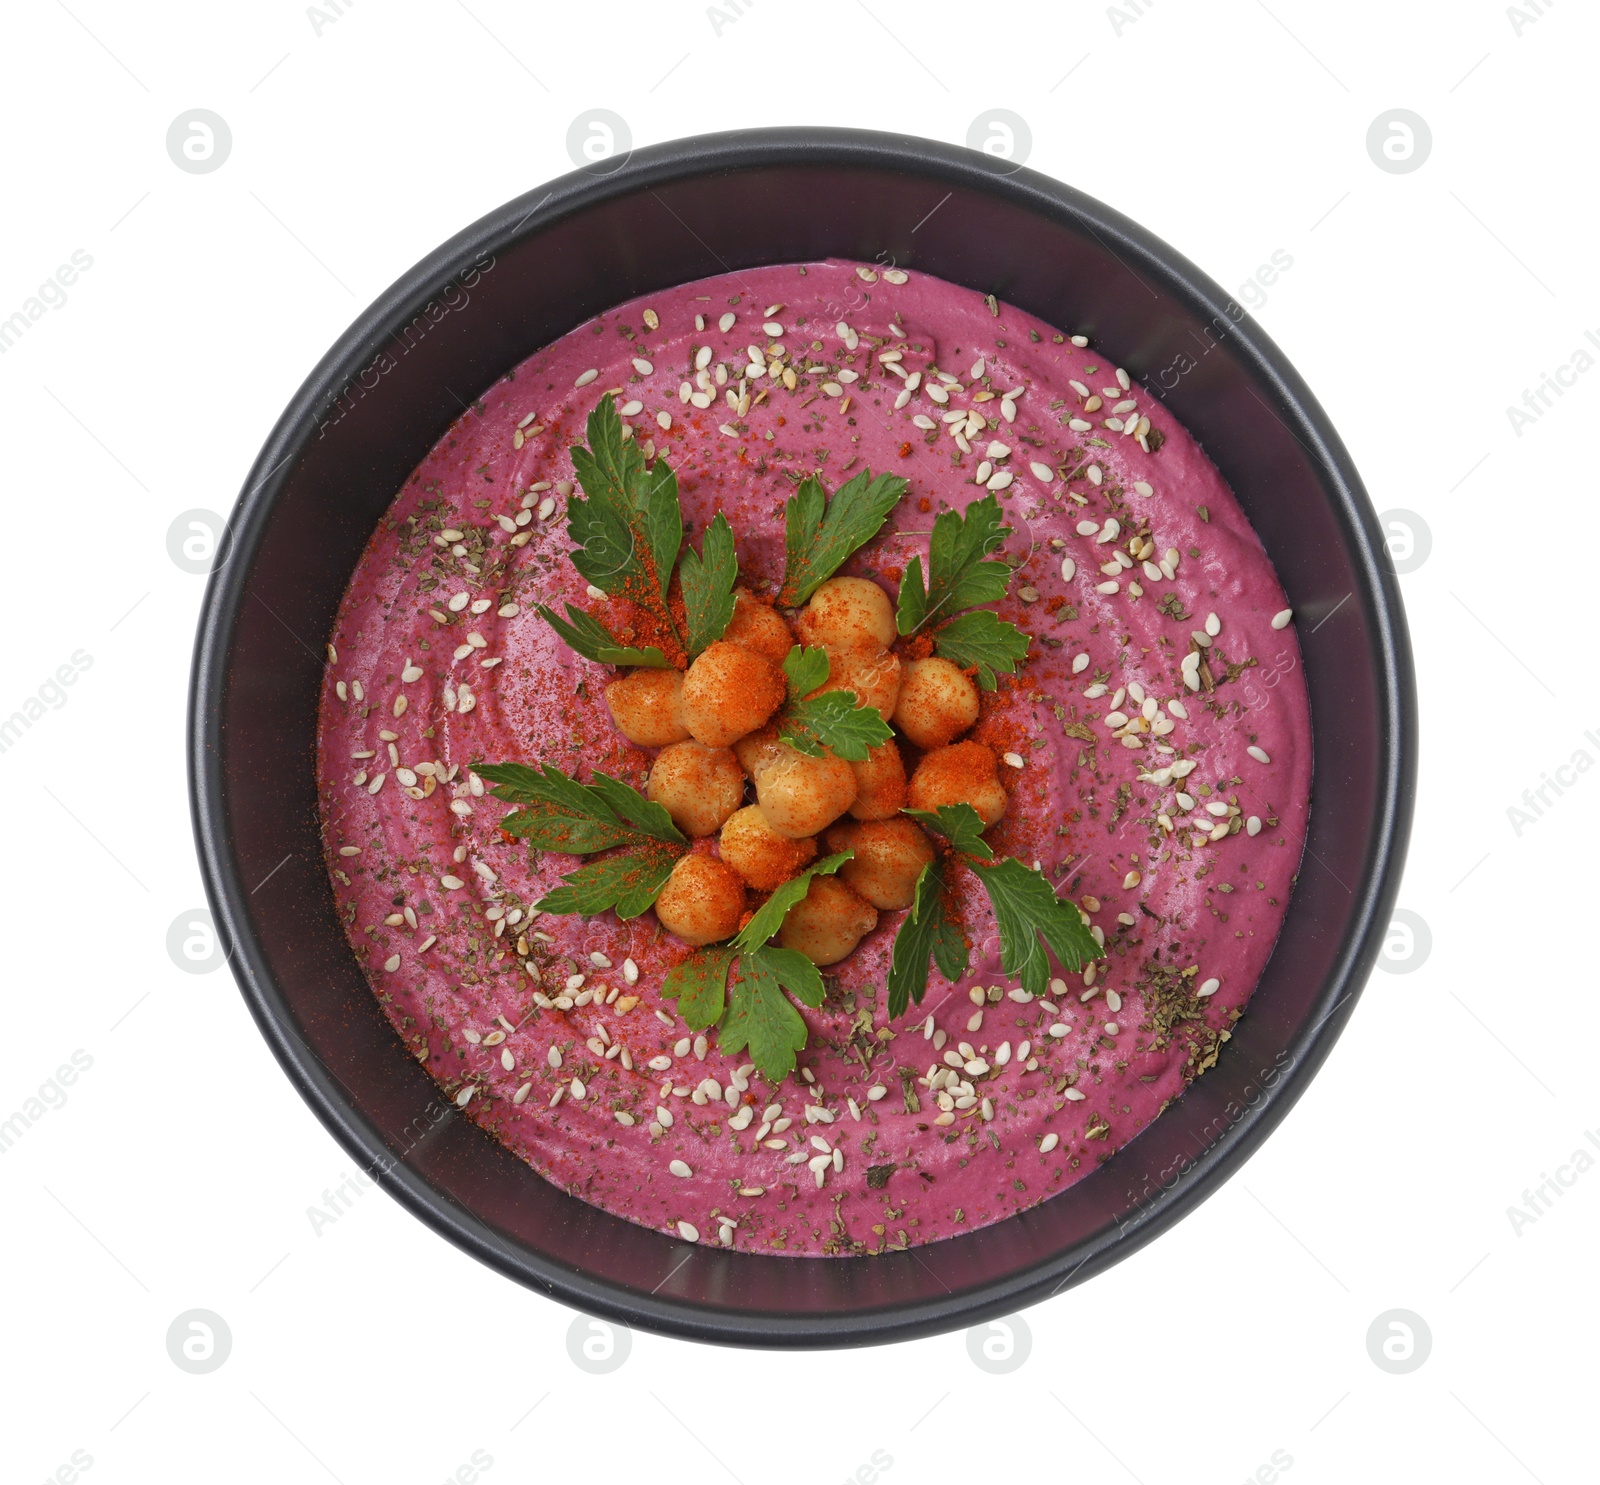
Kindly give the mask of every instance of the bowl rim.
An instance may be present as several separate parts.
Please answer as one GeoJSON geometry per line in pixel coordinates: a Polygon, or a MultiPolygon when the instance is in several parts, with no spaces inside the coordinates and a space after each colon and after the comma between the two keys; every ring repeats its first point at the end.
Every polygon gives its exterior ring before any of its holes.
{"type": "Polygon", "coordinates": [[[505,1276],[587,1313],[683,1338],[744,1346],[841,1346],[910,1339],[1008,1314],[1097,1274],[1168,1230],[1236,1173],[1300,1098],[1346,1024],[1381,946],[1401,879],[1411,824],[1416,764],[1417,711],[1412,657],[1399,587],[1363,484],[1331,421],[1281,350],[1221,287],[1153,233],[1065,183],[973,150],[918,137],[854,129],[800,126],[689,136],[634,150],[622,166],[602,174],[577,170],[491,210],[415,263],[361,311],[297,389],[264,442],[228,520],[226,560],[212,567],[197,625],[186,728],[191,816],[204,886],[225,955],[260,1030],[296,1089],[347,1153],[435,1232],[505,1276]],[[1306,447],[1337,520],[1352,539],[1351,560],[1373,621],[1370,648],[1379,706],[1370,866],[1355,889],[1350,924],[1316,1006],[1287,1047],[1294,1059],[1287,1073],[1195,1160],[1190,1171],[1123,1223],[1095,1234],[1070,1266],[1067,1253],[976,1289],[839,1316],[710,1309],[691,1300],[627,1289],[526,1250],[513,1254],[484,1221],[455,1203],[394,1152],[303,1036],[250,925],[247,888],[232,850],[219,732],[230,645],[255,554],[296,457],[319,430],[319,414],[442,283],[469,265],[608,200],[686,179],[753,168],[799,166],[889,169],[989,195],[1095,236],[1113,253],[1159,281],[1199,316],[1231,322],[1231,353],[1258,386],[1271,390],[1288,431],[1306,447]]]}

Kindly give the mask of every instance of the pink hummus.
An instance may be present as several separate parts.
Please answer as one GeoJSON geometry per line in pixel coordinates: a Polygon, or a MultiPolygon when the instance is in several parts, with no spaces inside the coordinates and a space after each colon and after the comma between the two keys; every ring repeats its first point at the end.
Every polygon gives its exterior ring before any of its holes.
{"type": "Polygon", "coordinates": [[[1266,555],[1216,468],[1159,403],[1082,338],[944,281],[831,261],[730,273],[622,304],[533,355],[484,392],[419,465],[372,536],[338,612],[321,703],[319,773],[327,861],[350,942],[397,1033],[460,1110],[564,1190],[629,1220],[695,1241],[790,1255],[875,1253],[972,1231],[1060,1193],[1133,1139],[1217,1057],[1272,952],[1298,868],[1311,783],[1310,718],[1287,601],[1266,555]],[[776,1087],[684,1026],[659,987],[686,950],[654,920],[536,916],[530,906],[580,863],[503,838],[495,827],[510,807],[488,795],[474,762],[551,763],[586,780],[598,768],[642,787],[652,758],[614,731],[600,688],[615,673],[574,655],[532,610],[538,602],[608,613],[570,563],[563,519],[574,444],[598,398],[614,394],[635,436],[675,469],[692,544],[719,509],[734,526],[743,583],[772,593],[783,572],[783,503],[812,471],[832,490],[862,468],[905,476],[910,490],[881,534],[842,569],[896,591],[902,567],[926,547],[933,514],[995,489],[1014,532],[1005,553],[1021,565],[999,613],[1035,638],[1027,663],[985,698],[976,736],[1002,754],[1009,813],[987,837],[997,852],[1039,864],[1101,932],[1108,956],[1035,1000],[1001,974],[993,914],[974,881],[962,915],[973,948],[969,975],[953,986],[933,970],[925,1002],[891,1024],[882,989],[901,912],[887,912],[854,954],[833,969],[797,1073],[776,1087]],[[1129,539],[1147,530],[1154,554],[1130,558],[1129,539]]]}

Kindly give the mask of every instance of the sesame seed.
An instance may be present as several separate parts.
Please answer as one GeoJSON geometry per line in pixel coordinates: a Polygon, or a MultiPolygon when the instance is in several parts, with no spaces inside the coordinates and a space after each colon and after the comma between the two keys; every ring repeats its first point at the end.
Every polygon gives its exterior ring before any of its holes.
{"type": "Polygon", "coordinates": [[[1047,484],[1052,482],[1055,477],[1055,472],[1049,465],[1035,461],[1029,464],[1030,471],[1037,480],[1047,484]]]}
{"type": "Polygon", "coordinates": [[[699,1230],[688,1221],[680,1220],[676,1225],[680,1237],[691,1243],[698,1242],[700,1238],[699,1230]]]}
{"type": "Polygon", "coordinates": [[[1276,630],[1280,630],[1288,626],[1293,617],[1293,609],[1287,608],[1274,615],[1271,621],[1271,627],[1276,630]]]}
{"type": "Polygon", "coordinates": [[[1196,993],[1200,998],[1206,998],[1214,994],[1220,987],[1220,980],[1216,978],[1209,978],[1199,986],[1196,993]]]}
{"type": "Polygon", "coordinates": [[[1059,1142],[1059,1135],[1053,1131],[1044,1135],[1040,1143],[1040,1153],[1048,1153],[1056,1148],[1059,1142]]]}
{"type": "Polygon", "coordinates": [[[1258,816],[1252,815],[1246,821],[1246,831],[1249,836],[1253,837],[1259,834],[1262,827],[1262,822],[1258,816]]]}
{"type": "Polygon", "coordinates": [[[575,380],[574,386],[580,388],[593,382],[598,376],[598,370],[591,368],[580,374],[575,380]]]}
{"type": "Polygon", "coordinates": [[[458,1107],[464,1108],[476,1091],[476,1086],[468,1084],[455,1097],[455,1102],[458,1107]]]}
{"type": "Polygon", "coordinates": [[[1212,612],[1207,615],[1204,624],[1205,632],[1210,636],[1215,637],[1220,633],[1221,622],[1216,613],[1212,612]]]}
{"type": "Polygon", "coordinates": [[[1021,769],[1024,765],[1024,760],[1020,755],[1014,752],[1008,752],[1003,755],[1003,761],[1013,768],[1021,769]]]}
{"type": "Polygon", "coordinates": [[[1125,876],[1122,884],[1124,889],[1133,889],[1140,885],[1142,879],[1140,871],[1135,870],[1130,870],[1125,876]]]}
{"type": "Polygon", "coordinates": [[[1270,763],[1270,756],[1262,749],[1258,746],[1254,745],[1250,745],[1247,749],[1248,754],[1259,763],[1266,764],[1270,763]]]}

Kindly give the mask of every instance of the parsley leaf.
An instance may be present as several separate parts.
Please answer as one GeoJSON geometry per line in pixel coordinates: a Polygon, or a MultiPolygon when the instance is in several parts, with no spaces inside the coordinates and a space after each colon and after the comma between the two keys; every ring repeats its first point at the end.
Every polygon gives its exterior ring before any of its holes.
{"type": "Polygon", "coordinates": [[[780,739],[808,757],[821,757],[825,746],[847,761],[865,761],[871,749],[889,740],[894,735],[875,708],[861,707],[855,692],[839,690],[808,696],[829,679],[830,665],[825,648],[793,646],[782,665],[788,680],[789,701],[777,720],[780,739]]]}
{"type": "Polygon", "coordinates": [[[561,620],[547,606],[537,605],[537,611],[575,653],[598,663],[615,666],[639,666],[665,668],[670,664],[661,650],[654,646],[639,648],[624,646],[595,617],[567,603],[568,622],[561,620]]]}
{"type": "Polygon", "coordinates": [[[848,850],[820,860],[801,873],[780,885],[732,941],[735,948],[747,953],[762,947],[778,932],[788,911],[806,896],[812,876],[833,874],[848,860],[853,858],[854,852],[848,850]]]}
{"type": "Polygon", "coordinates": [[[806,1045],[808,1034],[804,1020],[782,991],[779,976],[772,964],[759,953],[742,958],[718,1038],[719,1049],[728,1056],[748,1048],[750,1058],[765,1077],[777,1083],[795,1068],[797,1053],[806,1045]]]}
{"type": "Polygon", "coordinates": [[[940,805],[935,812],[905,808],[902,812],[916,819],[926,827],[945,836],[957,851],[986,860],[991,858],[993,852],[981,836],[985,826],[982,818],[970,804],[960,803],[952,805],[940,805]]]}
{"type": "Polygon", "coordinates": [[[850,691],[831,691],[790,705],[779,720],[779,738],[808,757],[822,757],[824,746],[845,761],[865,761],[872,749],[890,740],[894,734],[876,709],[859,705],[855,693],[850,691]]]}
{"type": "Polygon", "coordinates": [[[705,531],[700,554],[686,546],[679,565],[687,629],[687,650],[691,661],[710,644],[722,637],[731,621],[735,609],[734,584],[738,574],[732,528],[720,511],[705,531]]]}
{"type": "Polygon", "coordinates": [[[1049,975],[1048,959],[1040,943],[1041,937],[1068,971],[1075,972],[1103,952],[1084,923],[1077,905],[1059,898],[1040,872],[1029,870],[1013,857],[992,866],[970,861],[968,865],[984,885],[994,909],[1000,935],[1002,971],[1020,978],[1024,988],[1037,996],[1045,993],[1049,975]]]}
{"type": "Polygon", "coordinates": [[[917,881],[913,903],[895,938],[887,981],[887,1003],[889,1016],[903,1015],[911,1001],[921,1004],[927,987],[930,953],[944,976],[952,982],[966,973],[969,961],[968,948],[960,929],[947,918],[944,909],[945,878],[940,860],[925,865],[917,881]]]}
{"type": "Polygon", "coordinates": [[[830,668],[826,650],[820,647],[803,647],[793,646],[781,664],[788,682],[788,694],[791,700],[798,700],[827,682],[830,668]]]}
{"type": "Polygon", "coordinates": [[[728,946],[718,945],[695,950],[664,976],[661,991],[664,998],[677,1000],[679,1014],[691,1030],[705,1030],[721,1020],[725,1007],[725,987],[729,967],[736,953],[728,946]]]}
{"type": "Polygon", "coordinates": [[[526,807],[504,816],[499,827],[510,836],[528,839],[535,848],[583,856],[619,845],[647,845],[653,843],[687,847],[687,839],[677,830],[665,808],[644,798],[632,787],[597,772],[593,783],[585,786],[553,766],[538,769],[519,764],[479,764],[475,772],[495,785],[493,797],[526,807]]]}
{"type": "Polygon", "coordinates": [[[602,398],[587,419],[588,447],[575,446],[570,450],[575,472],[587,498],[568,501],[568,533],[580,546],[570,554],[573,564],[589,583],[606,593],[623,596],[653,611],[671,635],[676,633],[665,597],[682,540],[682,520],[675,475],[662,459],[646,470],[643,454],[633,439],[626,439],[613,397],[602,398]]]}
{"type": "Polygon", "coordinates": [[[653,904],[683,853],[658,844],[632,851],[622,852],[588,864],[561,878],[564,884],[533,904],[540,912],[592,916],[613,907],[621,920],[637,917],[653,904]]]}
{"type": "Polygon", "coordinates": [[[889,475],[874,476],[865,469],[840,488],[830,501],[820,481],[813,475],[806,478],[786,504],[786,558],[784,580],[777,600],[781,606],[796,607],[806,602],[818,586],[837,571],[847,558],[876,534],[908,487],[905,478],[889,475]]]}
{"type": "Polygon", "coordinates": [[[935,520],[929,547],[926,588],[921,556],[913,556],[902,580],[897,607],[897,627],[901,635],[911,636],[931,620],[1005,597],[1012,571],[1004,562],[983,560],[987,554],[1000,547],[1012,531],[1002,523],[998,500],[991,494],[969,504],[964,514],[949,510],[940,513],[935,520]]]}
{"type": "Polygon", "coordinates": [[[933,632],[935,651],[962,669],[977,668],[979,684],[986,690],[996,690],[995,671],[1012,673],[1028,653],[1030,637],[1011,623],[1002,620],[990,609],[975,609],[959,615],[933,632]]]}

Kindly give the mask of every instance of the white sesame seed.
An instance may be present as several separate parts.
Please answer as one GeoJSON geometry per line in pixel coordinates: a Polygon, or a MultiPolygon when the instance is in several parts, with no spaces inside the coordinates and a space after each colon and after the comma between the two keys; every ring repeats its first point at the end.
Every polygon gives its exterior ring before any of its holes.
{"type": "Polygon", "coordinates": [[[1050,466],[1039,461],[1034,461],[1029,464],[1030,471],[1035,478],[1041,482],[1047,484],[1051,483],[1055,477],[1055,470],[1050,466]]]}
{"type": "Polygon", "coordinates": [[[1207,998],[1220,989],[1220,980],[1216,978],[1209,978],[1198,987],[1196,994],[1201,998],[1207,998]]]}
{"type": "Polygon", "coordinates": [[[1262,749],[1258,746],[1254,745],[1250,745],[1247,749],[1248,754],[1259,763],[1266,764],[1270,763],[1270,756],[1262,749]]]}
{"type": "Polygon", "coordinates": [[[700,1238],[699,1230],[691,1223],[681,1219],[676,1225],[679,1236],[690,1243],[697,1243],[700,1238]]]}
{"type": "Polygon", "coordinates": [[[598,377],[598,370],[591,368],[580,374],[575,380],[574,386],[581,388],[593,382],[598,377]]]}
{"type": "Polygon", "coordinates": [[[1024,760],[1020,755],[1014,752],[1008,752],[1003,755],[1003,761],[1011,767],[1019,769],[1024,766],[1024,760]]]}
{"type": "Polygon", "coordinates": [[[1262,827],[1262,820],[1257,816],[1253,815],[1247,818],[1245,829],[1248,835],[1252,837],[1258,835],[1262,827]]]}
{"type": "Polygon", "coordinates": [[[1293,617],[1293,609],[1287,608],[1274,615],[1271,621],[1271,627],[1276,630],[1280,630],[1286,627],[1291,621],[1293,617]]]}
{"type": "Polygon", "coordinates": [[[1183,702],[1176,698],[1167,701],[1167,709],[1173,716],[1181,720],[1187,720],[1188,716],[1187,710],[1183,702]]]}
{"type": "Polygon", "coordinates": [[[1054,1132],[1049,1132],[1043,1136],[1040,1142],[1040,1153],[1048,1153],[1056,1148],[1059,1142],[1059,1135],[1054,1132]]]}
{"type": "Polygon", "coordinates": [[[1125,876],[1123,880],[1123,888],[1130,890],[1140,885],[1142,879],[1141,874],[1138,870],[1130,870],[1125,876]]]}
{"type": "Polygon", "coordinates": [[[464,1108],[476,1091],[476,1085],[469,1084],[460,1091],[455,1097],[455,1102],[458,1107],[464,1108]]]}
{"type": "Polygon", "coordinates": [[[1216,613],[1212,612],[1207,615],[1204,624],[1205,631],[1210,636],[1215,637],[1220,633],[1221,621],[1216,613]]]}

